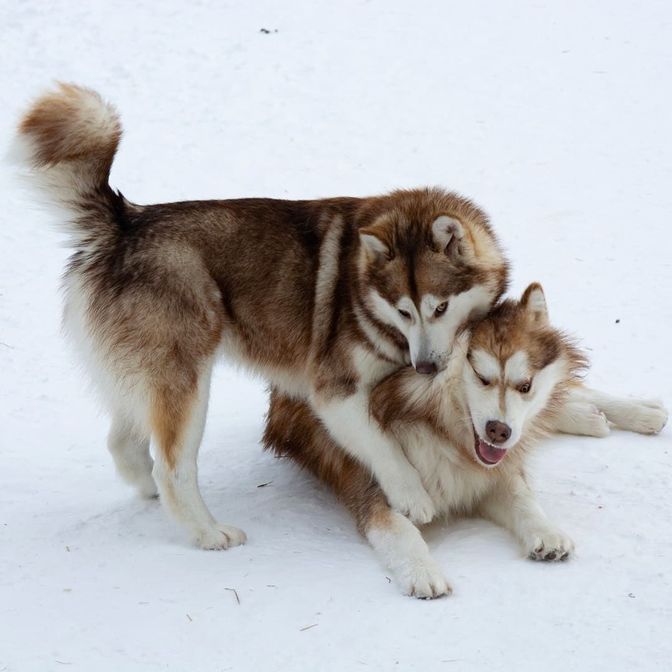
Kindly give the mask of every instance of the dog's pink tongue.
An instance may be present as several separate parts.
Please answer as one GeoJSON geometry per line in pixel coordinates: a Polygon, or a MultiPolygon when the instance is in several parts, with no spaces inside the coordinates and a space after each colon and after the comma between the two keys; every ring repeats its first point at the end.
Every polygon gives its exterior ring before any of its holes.
{"type": "Polygon", "coordinates": [[[497,464],[506,454],[506,449],[498,448],[487,443],[479,439],[478,446],[478,451],[483,460],[491,464],[497,464]]]}

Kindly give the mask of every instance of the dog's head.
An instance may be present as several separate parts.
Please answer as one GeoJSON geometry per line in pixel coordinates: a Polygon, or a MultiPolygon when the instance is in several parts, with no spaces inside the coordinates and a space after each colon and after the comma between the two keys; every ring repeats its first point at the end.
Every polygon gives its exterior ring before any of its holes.
{"type": "Polygon", "coordinates": [[[489,315],[459,337],[461,350],[465,353],[462,376],[467,406],[473,429],[473,457],[482,464],[491,468],[496,465],[511,451],[540,429],[538,420],[559,404],[568,383],[576,378],[586,363],[584,356],[577,350],[564,334],[549,324],[545,297],[541,286],[535,282],[526,289],[520,301],[507,300],[496,306],[489,315]]]}
{"type": "Polygon", "coordinates": [[[446,366],[458,330],[469,320],[486,313],[505,290],[508,277],[508,265],[484,213],[470,201],[454,194],[429,189],[413,191],[400,191],[376,201],[365,225],[359,229],[362,300],[375,320],[401,333],[406,340],[412,365],[421,373],[432,373],[446,366]]]}

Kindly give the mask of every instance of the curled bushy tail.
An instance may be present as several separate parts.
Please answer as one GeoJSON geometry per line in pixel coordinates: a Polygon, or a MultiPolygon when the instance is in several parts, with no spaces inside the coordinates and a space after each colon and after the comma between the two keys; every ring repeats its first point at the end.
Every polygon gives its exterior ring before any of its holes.
{"type": "Polygon", "coordinates": [[[27,170],[28,181],[40,192],[41,199],[60,208],[59,222],[74,235],[73,246],[80,248],[96,246],[119,233],[118,219],[121,196],[113,192],[108,183],[111,166],[121,137],[121,126],[116,111],[95,92],[89,89],[70,84],[59,84],[57,89],[42,96],[32,105],[19,124],[14,156],[27,170]]]}

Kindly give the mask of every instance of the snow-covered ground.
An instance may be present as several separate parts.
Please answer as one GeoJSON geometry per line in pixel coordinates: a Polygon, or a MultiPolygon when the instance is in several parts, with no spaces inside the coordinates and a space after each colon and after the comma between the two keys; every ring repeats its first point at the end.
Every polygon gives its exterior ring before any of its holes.
{"type": "MultiPolygon", "coordinates": [[[[4,0],[0,6],[0,143],[6,145],[22,106],[55,78],[92,85],[118,105],[127,129],[111,180],[134,202],[256,195],[293,198],[375,193],[399,186],[442,184],[472,196],[487,208],[514,262],[514,292],[533,280],[543,281],[554,322],[581,336],[595,363],[591,382],[610,391],[660,397],[671,406],[672,214],[672,6],[667,0],[640,2],[388,2],[383,0],[335,2],[99,1],[93,2],[4,0]]],[[[156,503],[139,502],[117,478],[105,448],[106,422],[86,388],[84,376],[59,332],[59,277],[67,254],[44,214],[27,205],[5,167],[0,177],[0,671],[103,670],[488,670],[668,670],[672,656],[672,431],[653,438],[617,433],[605,440],[559,438],[541,446],[534,461],[535,479],[543,506],[572,534],[578,546],[575,560],[556,566],[526,562],[508,534],[480,520],[437,525],[426,534],[455,591],[451,598],[423,603],[399,595],[342,509],[310,477],[260,451],[259,441],[266,401],[264,385],[222,365],[217,372],[200,464],[203,493],[218,518],[245,528],[249,544],[220,554],[192,549],[156,503]]]]}

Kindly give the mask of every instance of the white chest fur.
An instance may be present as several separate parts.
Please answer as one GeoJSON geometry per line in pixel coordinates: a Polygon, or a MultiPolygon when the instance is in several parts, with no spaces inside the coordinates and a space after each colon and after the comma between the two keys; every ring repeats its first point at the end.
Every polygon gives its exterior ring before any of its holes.
{"type": "Polygon", "coordinates": [[[415,428],[405,430],[400,438],[407,457],[419,473],[426,489],[434,503],[438,512],[446,514],[469,513],[484,495],[492,488],[494,481],[492,474],[470,465],[462,454],[444,439],[440,438],[428,429],[416,426],[415,428]]]}

